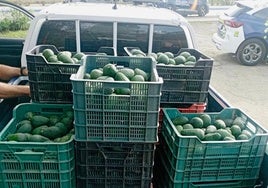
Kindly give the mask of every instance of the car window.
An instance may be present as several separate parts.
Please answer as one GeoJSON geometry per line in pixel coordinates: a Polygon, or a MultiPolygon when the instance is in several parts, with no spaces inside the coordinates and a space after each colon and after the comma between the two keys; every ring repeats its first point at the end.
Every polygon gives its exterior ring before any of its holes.
{"type": "Polygon", "coordinates": [[[4,6],[0,6],[0,38],[25,38],[30,24],[31,19],[24,14],[18,10],[14,9],[10,7],[4,6]]]}
{"type": "Polygon", "coordinates": [[[268,8],[265,8],[255,13],[254,16],[258,18],[265,19],[267,20],[268,18],[268,8]]]}
{"type": "Polygon", "coordinates": [[[81,47],[81,51],[84,52],[94,52],[98,51],[99,48],[105,46],[109,47],[113,47],[113,23],[111,22],[91,22],[81,21],[80,26],[80,33],[81,47]]]}
{"type": "Polygon", "coordinates": [[[252,9],[239,3],[235,4],[237,5],[232,6],[223,13],[226,15],[232,17],[237,17],[237,16],[250,10],[252,9]]]}
{"type": "Polygon", "coordinates": [[[169,51],[173,53],[177,53],[180,49],[181,48],[187,48],[188,46],[187,40],[183,29],[181,27],[177,26],[156,25],[155,25],[154,27],[153,38],[153,47],[152,51],[155,52],[164,52],[169,51]]]}
{"type": "Polygon", "coordinates": [[[46,44],[55,45],[59,51],[67,50],[72,52],[76,51],[76,36],[75,21],[52,20],[51,20],[46,20],[43,24],[39,33],[37,44],[38,45],[42,44],[46,44]]]}
{"type": "Polygon", "coordinates": [[[123,48],[127,46],[132,47],[139,47],[142,51],[147,52],[148,50],[149,30],[149,25],[147,24],[141,24],[123,23],[118,23],[117,30],[117,51],[118,55],[122,55],[125,53],[124,52],[123,48]]]}

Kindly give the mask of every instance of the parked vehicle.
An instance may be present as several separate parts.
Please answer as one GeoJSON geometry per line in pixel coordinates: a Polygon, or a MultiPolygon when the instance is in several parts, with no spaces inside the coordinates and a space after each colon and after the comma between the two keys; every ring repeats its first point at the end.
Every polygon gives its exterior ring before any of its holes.
{"type": "Polygon", "coordinates": [[[268,5],[267,1],[238,1],[235,5],[231,7],[227,10],[221,15],[219,17],[217,32],[213,35],[212,39],[218,49],[226,53],[232,53],[236,54],[237,59],[241,64],[251,66],[256,65],[262,62],[267,58],[268,46],[268,38],[264,37],[268,34],[265,31],[266,28],[265,23],[267,22],[268,12],[268,5]]]}
{"type": "Polygon", "coordinates": [[[209,6],[207,0],[133,0],[134,4],[138,4],[147,3],[158,7],[162,7],[167,8],[179,13],[184,16],[193,15],[197,15],[201,17],[205,16],[209,11],[209,6]]]}
{"type": "Polygon", "coordinates": [[[201,17],[202,17],[209,13],[209,6],[207,0],[167,0],[167,2],[166,2],[168,7],[184,16],[193,15],[197,15],[201,17]]]}

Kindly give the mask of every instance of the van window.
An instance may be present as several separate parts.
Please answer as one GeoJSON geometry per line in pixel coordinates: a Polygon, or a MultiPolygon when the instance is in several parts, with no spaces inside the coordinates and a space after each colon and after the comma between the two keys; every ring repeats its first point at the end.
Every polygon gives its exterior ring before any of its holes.
{"type": "Polygon", "coordinates": [[[153,46],[152,51],[156,53],[159,52],[164,52],[169,51],[173,53],[179,53],[177,52],[181,49],[179,48],[187,48],[188,46],[187,40],[183,29],[181,27],[177,26],[156,25],[155,25],[154,27],[153,38],[153,46]]]}
{"type": "Polygon", "coordinates": [[[38,45],[42,44],[46,44],[55,45],[59,51],[67,50],[70,51],[76,51],[76,38],[75,21],[71,21],[53,20],[48,20],[43,23],[43,24],[39,33],[37,44],[38,45]]]}
{"type": "Polygon", "coordinates": [[[120,55],[124,55],[124,51],[123,48],[126,47],[139,47],[142,51],[147,52],[148,50],[149,30],[149,25],[145,24],[141,24],[123,23],[118,23],[117,34],[117,54],[120,55]]]}
{"type": "Polygon", "coordinates": [[[100,47],[113,47],[113,23],[111,22],[91,22],[81,21],[80,24],[80,33],[81,47],[81,51],[84,52],[97,52],[100,47]]]}

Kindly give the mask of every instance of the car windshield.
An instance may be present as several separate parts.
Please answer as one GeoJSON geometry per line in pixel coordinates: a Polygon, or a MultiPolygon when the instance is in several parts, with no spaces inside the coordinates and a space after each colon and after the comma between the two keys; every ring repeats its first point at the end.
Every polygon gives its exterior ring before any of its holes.
{"type": "Polygon", "coordinates": [[[250,10],[251,10],[251,8],[239,3],[235,4],[237,5],[232,6],[227,10],[226,10],[224,14],[231,17],[235,17],[241,14],[250,10]]]}

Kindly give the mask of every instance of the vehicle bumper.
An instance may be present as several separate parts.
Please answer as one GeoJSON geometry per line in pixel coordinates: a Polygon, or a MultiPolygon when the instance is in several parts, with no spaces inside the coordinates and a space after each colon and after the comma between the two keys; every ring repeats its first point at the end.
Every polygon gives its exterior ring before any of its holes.
{"type": "Polygon", "coordinates": [[[214,33],[212,37],[212,40],[218,50],[220,50],[225,53],[236,53],[236,51],[240,43],[240,41],[235,41],[227,40],[226,38],[224,39],[220,37],[219,37],[217,33],[214,33]]]}

